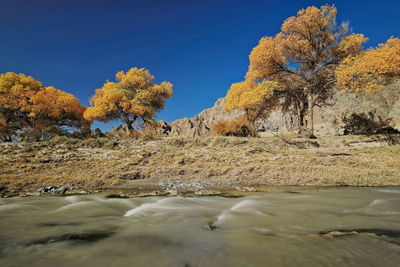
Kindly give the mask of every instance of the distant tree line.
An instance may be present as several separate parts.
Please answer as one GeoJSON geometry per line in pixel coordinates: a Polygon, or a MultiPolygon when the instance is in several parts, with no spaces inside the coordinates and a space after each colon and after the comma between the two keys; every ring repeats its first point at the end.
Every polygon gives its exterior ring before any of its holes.
{"type": "Polygon", "coordinates": [[[132,68],[127,72],[117,72],[115,82],[106,82],[103,87],[97,90],[91,101],[92,107],[84,107],[75,96],[50,86],[45,86],[40,82],[29,76],[10,72],[0,75],[0,137],[2,141],[25,140],[39,141],[48,139],[56,135],[78,132],[84,133],[89,131],[93,120],[106,121],[121,119],[126,125],[126,130],[130,133],[133,129],[132,124],[140,118],[144,124],[154,124],[154,116],[165,107],[165,99],[171,97],[173,93],[173,86],[170,82],[155,83],[154,78],[147,69],[132,68]]]}

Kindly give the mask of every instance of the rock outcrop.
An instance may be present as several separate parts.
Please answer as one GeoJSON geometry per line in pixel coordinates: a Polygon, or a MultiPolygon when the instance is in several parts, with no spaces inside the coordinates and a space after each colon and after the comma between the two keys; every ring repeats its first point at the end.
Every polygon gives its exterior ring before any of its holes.
{"type": "MultiPolygon", "coordinates": [[[[373,115],[370,119],[384,121],[386,121],[389,127],[400,130],[400,80],[386,87],[380,92],[373,94],[356,94],[349,92],[345,92],[338,90],[328,104],[321,107],[315,107],[314,116],[315,133],[317,136],[344,135],[350,117],[354,114],[366,117],[373,115]]],[[[238,110],[230,112],[224,112],[223,107],[226,98],[219,98],[213,107],[204,110],[192,118],[185,118],[177,120],[171,123],[170,135],[175,135],[187,137],[192,137],[203,136],[209,134],[212,125],[220,120],[233,120],[244,114],[238,110]]],[[[288,131],[295,131],[298,124],[295,114],[286,114],[277,109],[271,113],[268,117],[257,121],[257,125],[260,135],[265,135],[288,131]]]]}
{"type": "Polygon", "coordinates": [[[221,98],[216,101],[214,106],[210,108],[204,110],[194,117],[192,118],[185,118],[179,119],[175,121],[170,124],[171,128],[170,135],[176,135],[186,137],[195,137],[207,135],[210,133],[211,126],[215,123],[221,120],[233,120],[242,115],[243,115],[243,111],[237,110],[230,112],[224,112],[224,108],[225,98],[221,98]]]}

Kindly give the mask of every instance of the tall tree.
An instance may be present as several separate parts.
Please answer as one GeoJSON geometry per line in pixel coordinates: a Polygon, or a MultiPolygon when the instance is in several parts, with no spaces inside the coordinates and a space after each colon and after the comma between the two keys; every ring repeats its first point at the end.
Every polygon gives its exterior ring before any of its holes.
{"type": "Polygon", "coordinates": [[[93,107],[89,107],[83,115],[88,120],[108,121],[116,119],[121,119],[125,124],[126,130],[128,133],[133,129],[132,125],[139,117],[145,122],[152,121],[157,112],[165,107],[165,99],[172,97],[173,91],[173,84],[164,81],[160,84],[154,83],[154,78],[149,71],[143,68],[132,68],[126,72],[121,71],[116,74],[116,82],[106,82],[102,88],[96,90],[95,94],[91,100],[93,107]]]}
{"type": "Polygon", "coordinates": [[[78,129],[82,127],[85,123],[83,116],[85,107],[80,104],[78,99],[72,95],[52,87],[44,87],[42,83],[27,75],[9,72],[4,74],[0,74],[0,116],[3,120],[3,124],[7,126],[8,130],[12,129],[14,134],[18,131],[23,132],[30,132],[34,134],[34,138],[40,139],[45,129],[52,128],[72,127],[78,129]]]}
{"type": "Polygon", "coordinates": [[[273,37],[265,37],[260,40],[258,45],[251,51],[249,69],[246,75],[246,80],[256,84],[266,80],[279,82],[285,89],[275,92],[284,98],[283,106],[294,108],[299,120],[299,131],[305,133],[310,136],[314,136],[314,107],[325,103],[331,95],[335,84],[335,69],[344,58],[361,53],[363,44],[368,40],[361,34],[354,34],[348,35],[348,24],[343,24],[336,26],[336,17],[337,11],[335,6],[326,5],[319,8],[313,6],[299,11],[296,16],[290,17],[283,23],[280,33],[273,37]]]}

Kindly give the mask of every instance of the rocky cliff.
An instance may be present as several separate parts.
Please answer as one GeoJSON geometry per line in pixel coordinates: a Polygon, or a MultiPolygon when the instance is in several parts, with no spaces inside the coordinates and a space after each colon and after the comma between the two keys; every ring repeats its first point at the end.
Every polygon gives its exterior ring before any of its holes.
{"type": "MultiPolygon", "coordinates": [[[[321,107],[315,107],[315,134],[320,136],[339,135],[344,134],[352,120],[368,120],[387,125],[395,129],[400,130],[400,80],[393,84],[384,88],[381,92],[373,94],[356,94],[349,92],[345,92],[338,90],[328,104],[321,107]]],[[[224,112],[223,107],[225,99],[221,98],[216,101],[214,106],[201,112],[193,118],[185,118],[177,120],[171,123],[170,135],[175,135],[187,137],[193,137],[208,135],[213,124],[220,120],[233,120],[242,115],[243,111],[224,112]]],[[[261,119],[257,122],[258,129],[261,135],[273,134],[278,132],[291,131],[296,130],[297,124],[297,118],[291,114],[284,114],[279,109],[270,114],[267,118],[261,119]]]]}

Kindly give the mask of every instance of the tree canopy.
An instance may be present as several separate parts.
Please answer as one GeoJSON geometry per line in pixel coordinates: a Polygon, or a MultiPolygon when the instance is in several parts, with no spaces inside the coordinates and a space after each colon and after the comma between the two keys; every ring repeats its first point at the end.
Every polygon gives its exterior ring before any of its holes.
{"type": "Polygon", "coordinates": [[[235,83],[233,84],[228,92],[225,103],[224,110],[228,112],[234,109],[241,109],[245,110],[261,104],[263,99],[271,97],[273,94],[274,90],[279,90],[283,88],[278,82],[274,81],[264,81],[257,84],[244,81],[243,82],[235,83]]]}
{"type": "Polygon", "coordinates": [[[132,124],[139,118],[146,122],[151,121],[158,111],[165,107],[165,99],[172,97],[173,91],[173,85],[165,81],[159,84],[154,82],[154,78],[149,71],[143,68],[132,68],[126,72],[121,71],[116,74],[116,82],[107,81],[99,90],[98,88],[90,103],[94,106],[88,108],[84,114],[85,119],[90,120],[108,121],[116,119],[120,119],[125,122],[127,131],[132,130],[132,124]]]}
{"type": "Polygon", "coordinates": [[[381,89],[396,78],[400,76],[400,39],[396,38],[390,38],[386,43],[380,44],[378,48],[366,50],[358,56],[350,56],[344,59],[336,70],[337,80],[338,85],[343,89],[358,92],[375,92],[381,89]]]}
{"type": "Polygon", "coordinates": [[[78,99],[72,95],[52,87],[44,87],[42,83],[27,75],[9,72],[4,74],[0,74],[0,115],[4,125],[15,134],[17,131],[33,133],[36,139],[40,138],[49,127],[61,129],[63,127],[81,128],[84,125],[83,114],[86,108],[80,104],[78,99]]]}

